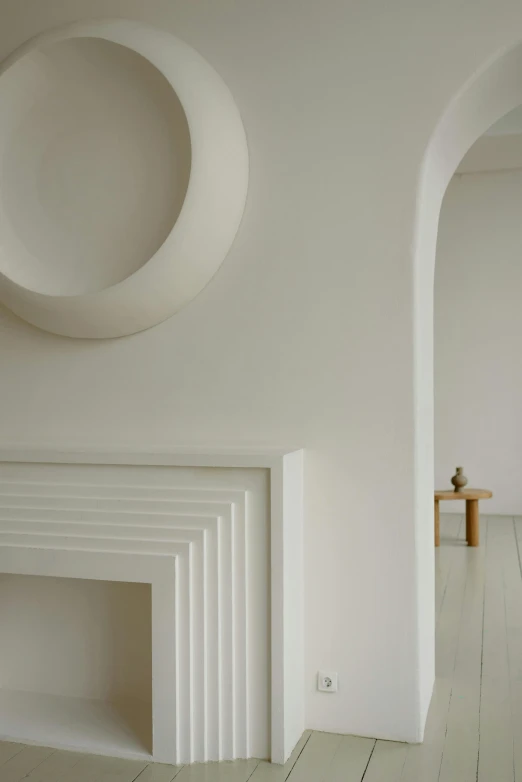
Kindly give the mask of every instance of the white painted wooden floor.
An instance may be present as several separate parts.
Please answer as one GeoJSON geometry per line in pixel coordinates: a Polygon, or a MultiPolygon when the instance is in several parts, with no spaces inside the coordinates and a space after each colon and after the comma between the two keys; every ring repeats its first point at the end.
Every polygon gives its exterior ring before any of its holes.
{"type": "Polygon", "coordinates": [[[437,681],[423,745],[413,746],[369,739],[307,732],[284,769],[257,761],[202,765],[180,768],[148,764],[138,761],[115,760],[8,743],[0,743],[0,782],[172,782],[271,782],[405,782],[522,782],[522,583],[519,551],[522,547],[522,518],[483,516],[481,522],[481,548],[469,550],[464,541],[464,521],[462,516],[442,516],[441,521],[442,544],[436,553],[437,681]]]}

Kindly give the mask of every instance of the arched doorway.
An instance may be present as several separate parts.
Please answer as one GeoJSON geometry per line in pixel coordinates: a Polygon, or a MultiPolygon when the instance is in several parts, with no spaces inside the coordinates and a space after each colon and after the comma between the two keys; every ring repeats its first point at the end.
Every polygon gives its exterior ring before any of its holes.
{"type": "Polygon", "coordinates": [[[522,44],[517,44],[496,56],[466,83],[452,101],[438,123],[427,147],[420,175],[417,196],[417,216],[413,254],[414,350],[415,460],[415,512],[419,657],[421,661],[418,686],[420,705],[421,727],[425,722],[434,676],[434,628],[433,599],[434,569],[432,523],[426,522],[433,518],[434,430],[433,380],[433,298],[435,259],[438,224],[442,200],[449,182],[459,163],[473,143],[496,121],[522,103],[522,44]]]}

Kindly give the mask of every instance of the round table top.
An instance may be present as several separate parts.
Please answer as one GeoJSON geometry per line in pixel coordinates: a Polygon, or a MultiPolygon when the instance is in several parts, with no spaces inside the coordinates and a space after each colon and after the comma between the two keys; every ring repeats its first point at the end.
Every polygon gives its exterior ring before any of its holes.
{"type": "Polygon", "coordinates": [[[434,496],[436,500],[474,500],[491,498],[493,495],[492,491],[483,489],[465,488],[459,491],[451,490],[445,490],[437,491],[436,489],[434,496]]]}

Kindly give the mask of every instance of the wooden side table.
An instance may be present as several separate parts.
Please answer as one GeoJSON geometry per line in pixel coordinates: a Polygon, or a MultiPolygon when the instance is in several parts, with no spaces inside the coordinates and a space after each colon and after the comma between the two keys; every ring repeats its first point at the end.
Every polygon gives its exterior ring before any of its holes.
{"type": "Polygon", "coordinates": [[[435,545],[437,548],[440,544],[440,501],[445,501],[464,500],[466,503],[466,539],[469,546],[475,547],[479,546],[479,500],[493,497],[492,491],[480,489],[464,489],[459,491],[448,490],[446,491],[435,491],[434,499],[435,501],[435,545]]]}

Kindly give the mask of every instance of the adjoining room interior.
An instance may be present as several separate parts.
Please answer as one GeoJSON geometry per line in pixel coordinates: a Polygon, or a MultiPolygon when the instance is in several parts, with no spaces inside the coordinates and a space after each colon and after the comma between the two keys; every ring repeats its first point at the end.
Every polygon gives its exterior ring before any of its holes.
{"type": "MultiPolygon", "coordinates": [[[[520,205],[522,201],[522,109],[518,108],[499,121],[473,145],[460,164],[447,189],[441,211],[435,269],[435,488],[452,488],[449,480],[457,463],[462,464],[470,486],[494,489],[493,499],[481,503],[481,512],[511,516],[522,514],[522,488],[519,478],[522,447],[522,419],[520,413],[522,318],[519,295],[522,284],[522,233],[520,229],[520,205]]],[[[440,510],[461,513],[464,507],[446,503],[440,510]]]]}

